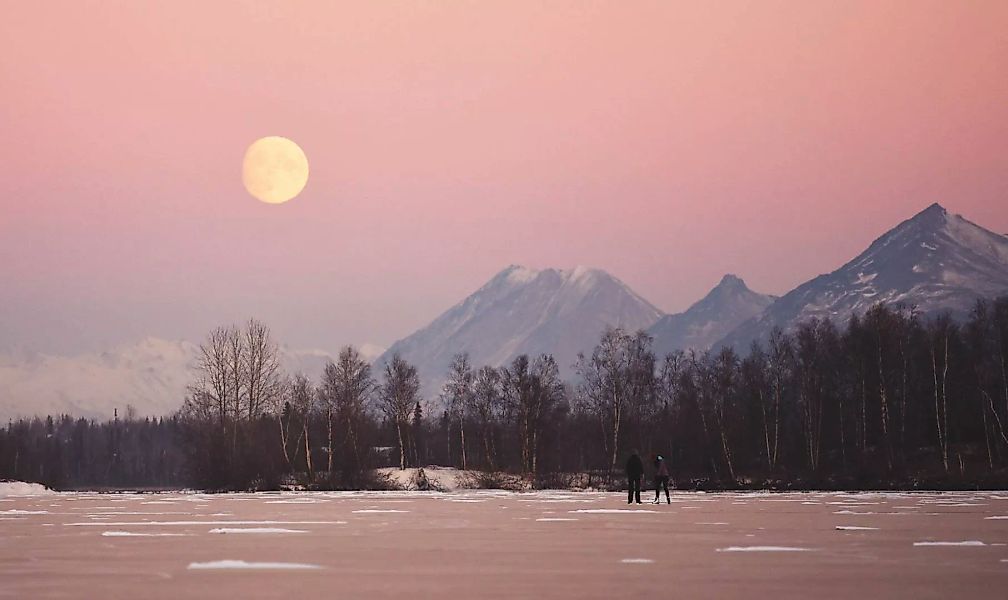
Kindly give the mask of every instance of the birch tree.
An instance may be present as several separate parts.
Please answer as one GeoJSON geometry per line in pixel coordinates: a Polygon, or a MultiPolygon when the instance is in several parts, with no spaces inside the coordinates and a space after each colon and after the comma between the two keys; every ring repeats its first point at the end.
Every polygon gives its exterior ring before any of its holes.
{"type": "Polygon", "coordinates": [[[416,368],[401,358],[400,354],[395,354],[385,367],[384,374],[384,380],[380,392],[380,407],[390,422],[394,425],[397,435],[400,458],[400,469],[405,469],[407,465],[407,456],[406,445],[408,422],[412,412],[418,407],[420,383],[416,368]]]}
{"type": "Polygon", "coordinates": [[[327,470],[331,477],[334,469],[336,434],[341,433],[340,444],[344,453],[344,467],[359,469],[362,464],[360,452],[359,430],[367,406],[377,386],[372,376],[370,366],[353,346],[346,346],[341,351],[335,363],[331,362],[325,367],[320,388],[320,397],[326,413],[326,425],[328,448],[328,459],[327,470]]]}
{"type": "Polygon", "coordinates": [[[471,405],[473,400],[473,373],[468,354],[462,353],[454,355],[442,392],[442,398],[447,407],[451,421],[458,422],[461,454],[461,466],[463,470],[467,469],[465,430],[465,421],[467,410],[471,405]]]}

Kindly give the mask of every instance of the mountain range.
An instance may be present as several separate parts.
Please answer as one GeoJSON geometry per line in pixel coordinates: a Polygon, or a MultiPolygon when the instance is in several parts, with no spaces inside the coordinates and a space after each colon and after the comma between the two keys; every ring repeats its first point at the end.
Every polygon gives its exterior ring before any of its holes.
{"type": "Polygon", "coordinates": [[[875,303],[900,304],[915,307],[922,316],[947,311],[960,318],[966,315],[978,298],[991,298],[1008,293],[1008,237],[987,230],[958,215],[951,214],[939,204],[934,204],[878,238],[862,253],[836,270],[803,283],[777,300],[764,311],[743,323],[717,342],[718,346],[729,345],[743,351],[756,339],[765,339],[776,325],[786,330],[797,323],[814,317],[831,319],[839,325],[844,325],[854,313],[862,314],[875,303]]]}
{"type": "MultiPolygon", "coordinates": [[[[199,347],[192,342],[148,337],[136,343],[118,346],[105,351],[66,356],[31,353],[0,354],[0,418],[11,418],[28,414],[69,414],[76,417],[99,418],[111,417],[116,408],[122,416],[128,405],[134,406],[140,416],[168,415],[180,407],[192,378],[192,370],[199,356],[199,347]]],[[[280,359],[284,369],[291,373],[302,372],[316,377],[332,357],[326,352],[315,350],[295,350],[281,346],[280,359]]]]}
{"type": "MultiPolygon", "coordinates": [[[[839,325],[878,302],[911,304],[925,315],[947,310],[957,317],[965,316],[977,298],[991,298],[1008,293],[1008,240],[934,204],[886,233],[855,258],[832,272],[811,279],[780,297],[754,292],[736,275],[726,275],[705,297],[680,314],[665,314],[608,272],[594,268],[532,269],[512,264],[420,330],[398,341],[375,359],[376,372],[396,352],[417,365],[427,400],[435,399],[453,354],[467,351],[473,365],[503,365],[519,354],[553,353],[564,377],[572,378],[577,352],[590,352],[606,326],[648,330],[659,356],[677,349],[705,350],[730,345],[744,352],[754,339],[764,339],[775,326],[786,330],[811,317],[829,317],[839,325]]],[[[165,415],[180,406],[198,350],[196,344],[149,338],[138,343],[96,353],[65,357],[33,354],[0,354],[0,417],[64,412],[87,417],[111,417],[112,408],[133,404],[141,415],[165,415]]],[[[282,350],[285,368],[317,378],[330,355],[320,351],[282,350]]]]}

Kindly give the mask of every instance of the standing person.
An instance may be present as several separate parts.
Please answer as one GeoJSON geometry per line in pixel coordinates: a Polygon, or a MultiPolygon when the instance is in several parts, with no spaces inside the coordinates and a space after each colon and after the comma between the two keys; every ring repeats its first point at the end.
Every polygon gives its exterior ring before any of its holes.
{"type": "Polygon", "coordinates": [[[660,454],[655,458],[655,473],[654,477],[655,493],[655,497],[653,504],[660,504],[660,491],[663,487],[667,502],[670,505],[669,483],[670,479],[669,471],[666,462],[660,454]]]}
{"type": "Polygon", "coordinates": [[[637,504],[641,504],[640,491],[641,493],[641,482],[644,472],[643,463],[638,454],[637,450],[633,450],[626,464],[626,473],[628,481],[628,504],[632,504],[635,500],[637,504]]]}

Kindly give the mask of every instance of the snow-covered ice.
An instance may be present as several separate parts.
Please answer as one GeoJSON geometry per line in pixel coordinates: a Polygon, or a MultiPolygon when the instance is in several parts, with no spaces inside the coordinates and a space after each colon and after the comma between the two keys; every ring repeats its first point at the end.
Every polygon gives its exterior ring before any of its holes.
{"type": "Polygon", "coordinates": [[[111,530],[102,532],[102,537],[185,537],[191,534],[158,532],[159,533],[145,532],[133,532],[125,531],[111,530]]]}
{"type": "Polygon", "coordinates": [[[234,569],[249,570],[308,570],[321,569],[322,567],[318,565],[304,563],[282,562],[247,562],[243,560],[218,560],[220,561],[200,562],[193,562],[188,565],[188,570],[230,570],[234,569]]]}
{"type": "Polygon", "coordinates": [[[808,548],[784,546],[729,546],[729,547],[717,549],[717,552],[805,552],[812,550],[808,548]]]}
{"type": "Polygon", "coordinates": [[[912,546],[919,547],[936,547],[949,546],[976,547],[987,546],[984,542],[977,540],[967,540],[965,541],[924,541],[914,542],[912,546]]]}
{"type": "Polygon", "coordinates": [[[302,530],[281,528],[258,527],[260,528],[251,527],[249,528],[218,528],[210,529],[208,533],[217,534],[277,534],[300,533],[307,533],[307,530],[302,530]]]}
{"type": "Polygon", "coordinates": [[[57,493],[38,483],[30,483],[18,481],[0,481],[0,497],[9,496],[28,496],[51,495],[57,493]]]}
{"type": "Polygon", "coordinates": [[[645,509],[578,509],[569,511],[567,512],[574,513],[597,514],[617,514],[640,513],[655,513],[658,511],[645,509]]]}
{"type": "Polygon", "coordinates": [[[272,520],[250,521],[235,520],[231,521],[151,521],[129,522],[74,522],[64,524],[68,526],[186,526],[219,525],[223,526],[236,525],[345,525],[347,521],[276,521],[272,520]]]}
{"type": "Polygon", "coordinates": [[[843,525],[839,525],[835,527],[836,530],[845,531],[876,531],[880,529],[876,527],[861,526],[843,525]]]}

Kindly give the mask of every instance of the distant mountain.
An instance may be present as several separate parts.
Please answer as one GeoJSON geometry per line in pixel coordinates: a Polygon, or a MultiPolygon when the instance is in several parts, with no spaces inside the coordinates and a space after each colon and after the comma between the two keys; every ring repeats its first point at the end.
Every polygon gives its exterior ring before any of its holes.
{"type": "Polygon", "coordinates": [[[787,329],[811,317],[830,318],[842,327],[854,313],[862,314],[875,303],[900,303],[916,307],[923,315],[949,311],[959,317],[966,315],[977,298],[991,298],[1008,293],[1008,237],[987,230],[958,215],[949,214],[941,205],[935,204],[881,236],[864,252],[832,273],[821,275],[799,286],[772,304],[760,315],[745,322],[715,345],[729,345],[744,351],[754,339],[765,339],[775,325],[787,329]]]}
{"type": "Polygon", "coordinates": [[[662,316],[647,332],[653,337],[656,356],[662,357],[676,350],[706,350],[746,320],[760,314],[775,300],[776,296],[761,294],[750,290],[742,279],[728,273],[707,295],[684,312],[662,316]]]}
{"type": "Polygon", "coordinates": [[[564,377],[571,377],[577,352],[592,350],[606,326],[619,326],[629,330],[646,329],[659,319],[661,312],[619,280],[603,270],[580,267],[568,270],[549,269],[535,270],[519,266],[510,266],[496,275],[474,293],[442,314],[427,326],[392,345],[377,362],[379,369],[395,352],[417,365],[428,399],[436,394],[454,354],[467,351],[474,366],[503,365],[519,354],[553,353],[564,377]]]}
{"type": "MultiPolygon", "coordinates": [[[[135,344],[123,345],[108,351],[69,356],[60,356],[30,353],[0,355],[0,418],[5,419],[26,416],[67,413],[76,416],[101,419],[111,417],[115,408],[123,415],[127,405],[134,406],[139,416],[158,416],[170,414],[182,405],[188,384],[192,381],[192,368],[199,354],[198,346],[189,342],[147,338],[135,344]]],[[[297,351],[281,347],[281,361],[288,372],[303,372],[316,380],[331,355],[321,351],[297,351]]]]}

